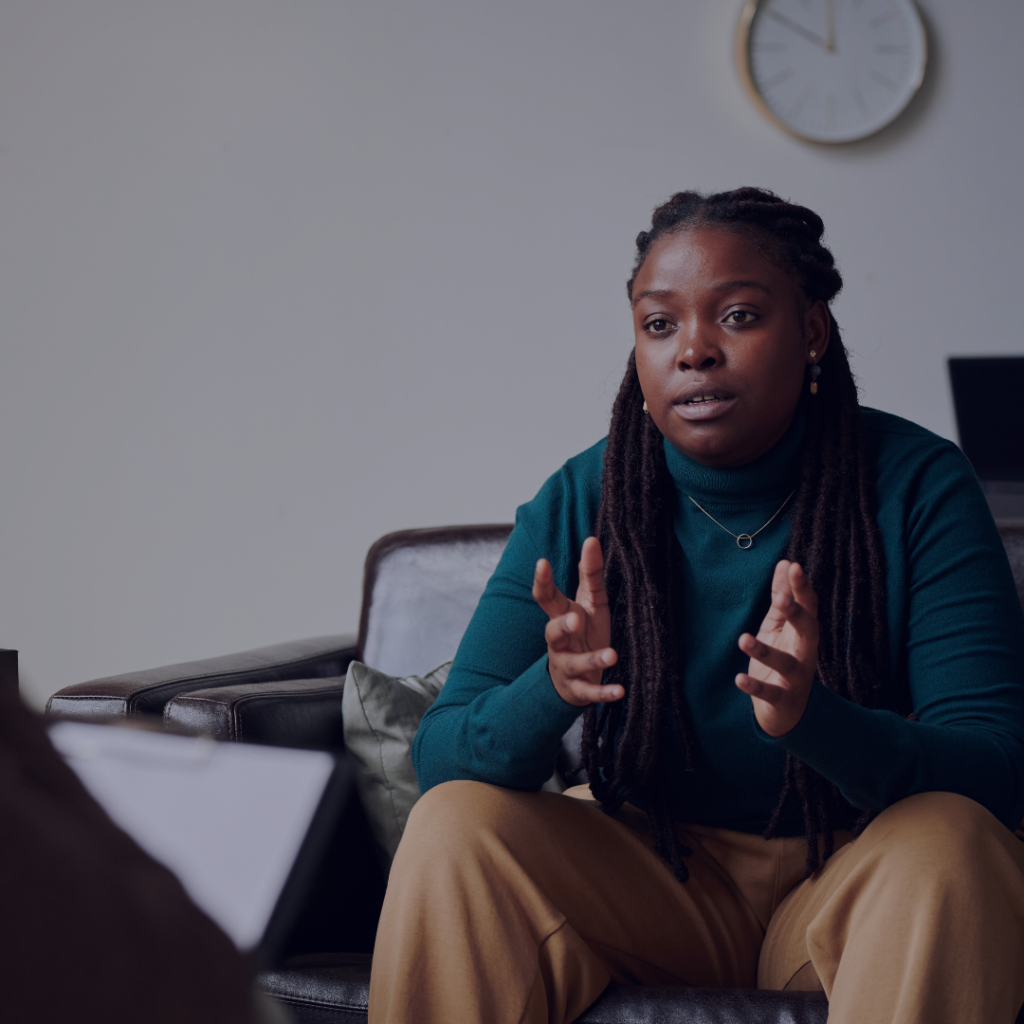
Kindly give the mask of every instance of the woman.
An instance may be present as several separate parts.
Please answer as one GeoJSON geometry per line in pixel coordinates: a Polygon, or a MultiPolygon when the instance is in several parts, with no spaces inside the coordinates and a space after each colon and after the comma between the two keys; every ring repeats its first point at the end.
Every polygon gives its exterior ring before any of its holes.
{"type": "Polygon", "coordinates": [[[1012,832],[1024,814],[1024,623],[1003,548],[973,472],[955,446],[902,419],[861,407],[830,303],[842,285],[817,215],[759,189],[714,194],[679,193],[655,211],[651,230],[640,233],[629,293],[636,337],[606,440],[569,461],[517,515],[516,527],[457,654],[447,685],[417,734],[413,755],[422,791],[393,866],[374,957],[371,1022],[569,1022],[612,981],[826,991],[832,1024],[1012,1022],[1024,998],[1024,844],[1012,832]],[[590,784],[562,796],[536,791],[551,773],[562,735],[583,714],[583,757],[590,784]]]}

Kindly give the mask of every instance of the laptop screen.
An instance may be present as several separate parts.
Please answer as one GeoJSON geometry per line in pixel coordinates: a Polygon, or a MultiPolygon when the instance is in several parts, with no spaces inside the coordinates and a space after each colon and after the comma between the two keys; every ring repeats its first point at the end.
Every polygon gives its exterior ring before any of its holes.
{"type": "Polygon", "coordinates": [[[1024,357],[997,357],[949,358],[949,367],[961,448],[970,460],[981,481],[1024,481],[1024,357]]]}
{"type": "Polygon", "coordinates": [[[59,721],[48,729],[54,746],[111,818],[147,852],[175,873],[194,902],[207,913],[243,951],[265,953],[275,919],[292,916],[296,908],[282,906],[289,892],[302,885],[294,876],[315,821],[327,814],[333,824],[340,806],[338,762],[326,752],[224,743],[106,725],[59,721]]]}

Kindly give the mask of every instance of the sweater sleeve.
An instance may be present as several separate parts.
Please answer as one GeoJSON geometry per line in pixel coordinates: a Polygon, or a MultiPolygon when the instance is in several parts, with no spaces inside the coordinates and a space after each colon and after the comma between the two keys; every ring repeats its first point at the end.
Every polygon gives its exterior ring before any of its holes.
{"type": "Polygon", "coordinates": [[[855,807],[876,812],[907,796],[926,791],[947,791],[964,795],[981,804],[1012,829],[1024,815],[1024,619],[1002,542],[972,469],[955,446],[946,443],[921,468],[901,513],[904,568],[889,566],[890,598],[905,604],[905,629],[896,658],[896,671],[905,672],[917,720],[907,720],[892,712],[858,707],[816,682],[803,718],[791,732],[773,741],[831,780],[855,807]]]}
{"type": "Polygon", "coordinates": [[[516,524],[506,548],[465,633],[441,695],[425,715],[413,743],[412,757],[421,791],[450,780],[467,779],[524,790],[538,790],[552,774],[562,737],[583,710],[562,700],[549,678],[544,630],[548,617],[532,598],[532,582],[537,559],[545,556],[552,565],[555,582],[564,593],[575,593],[577,571],[572,549],[582,542],[573,520],[580,520],[584,538],[589,531],[588,514],[580,506],[571,473],[565,468],[550,479],[534,500],[517,511],[516,524]]]}

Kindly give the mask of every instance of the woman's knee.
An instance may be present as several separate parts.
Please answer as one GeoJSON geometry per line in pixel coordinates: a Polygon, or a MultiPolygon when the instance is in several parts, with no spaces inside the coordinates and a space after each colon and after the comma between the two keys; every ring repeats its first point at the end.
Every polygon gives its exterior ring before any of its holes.
{"type": "Polygon", "coordinates": [[[466,780],[455,780],[435,786],[422,795],[412,808],[403,836],[417,833],[422,843],[433,838],[451,838],[452,832],[462,832],[467,823],[487,815],[486,809],[492,791],[497,788],[480,783],[466,780]]]}
{"type": "Polygon", "coordinates": [[[949,792],[923,792],[900,800],[879,814],[870,827],[883,824],[887,829],[910,830],[916,833],[935,833],[940,835],[959,836],[1005,828],[985,807],[968,797],[949,792]]]}
{"type": "Polygon", "coordinates": [[[962,877],[963,871],[984,870],[994,856],[1002,860],[1007,850],[1007,841],[1016,839],[985,807],[968,797],[948,792],[925,792],[906,798],[883,811],[868,827],[861,838],[866,844],[883,843],[887,866],[896,867],[901,863],[910,871],[917,871],[927,863],[930,871],[962,877]]]}
{"type": "Polygon", "coordinates": [[[525,793],[470,780],[455,780],[433,787],[417,801],[412,809],[401,844],[414,846],[421,857],[433,849],[438,857],[454,851],[461,857],[466,857],[474,847],[493,842],[514,841],[516,836],[528,830],[531,806],[549,794],[525,793]]]}

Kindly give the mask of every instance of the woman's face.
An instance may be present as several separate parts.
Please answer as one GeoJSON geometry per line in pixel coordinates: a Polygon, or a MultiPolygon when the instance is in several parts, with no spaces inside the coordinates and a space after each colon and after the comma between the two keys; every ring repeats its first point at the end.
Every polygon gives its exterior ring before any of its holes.
{"type": "Polygon", "coordinates": [[[785,433],[795,412],[812,349],[819,361],[828,344],[829,318],[825,302],[808,303],[799,286],[787,272],[765,259],[751,240],[736,232],[713,228],[695,228],[663,236],[652,246],[632,288],[636,362],[640,384],[654,423],[679,451],[705,465],[719,467],[741,466],[769,450],[785,433]]]}

